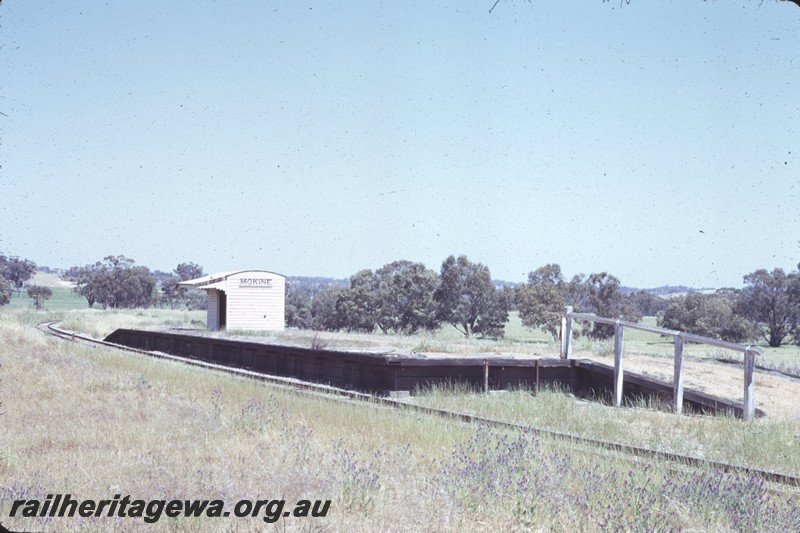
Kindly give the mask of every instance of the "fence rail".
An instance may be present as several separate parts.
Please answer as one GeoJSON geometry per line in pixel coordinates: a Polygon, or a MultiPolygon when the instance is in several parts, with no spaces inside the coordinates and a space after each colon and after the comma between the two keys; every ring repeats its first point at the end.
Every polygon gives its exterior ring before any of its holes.
{"type": "Polygon", "coordinates": [[[682,413],[684,381],[683,370],[683,354],[686,341],[694,342],[740,352],[744,354],[744,395],[743,416],[746,421],[755,417],[754,378],[755,356],[761,354],[761,350],[750,345],[744,345],[688,333],[635,323],[619,319],[613,319],[592,314],[573,312],[572,307],[567,305],[562,319],[561,336],[561,359],[570,359],[572,354],[572,320],[581,320],[613,325],[615,330],[614,339],[614,401],[616,406],[621,406],[623,387],[623,337],[625,328],[674,337],[674,347],[673,407],[676,413],[682,413]]]}

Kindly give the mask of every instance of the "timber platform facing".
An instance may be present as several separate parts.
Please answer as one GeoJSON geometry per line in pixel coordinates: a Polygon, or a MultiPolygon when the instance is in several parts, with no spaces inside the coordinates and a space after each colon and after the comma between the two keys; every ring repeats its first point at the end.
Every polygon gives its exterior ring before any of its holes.
{"type": "MultiPolygon", "coordinates": [[[[613,397],[614,367],[585,359],[476,357],[440,358],[404,356],[388,353],[373,353],[304,348],[158,331],[119,329],[107,336],[104,341],[128,347],[170,354],[236,368],[330,385],[341,388],[386,395],[393,391],[414,391],[434,385],[453,383],[465,384],[480,390],[509,390],[525,388],[536,392],[541,385],[560,385],[577,396],[604,399],[613,397]]],[[[627,371],[624,376],[623,395],[627,403],[643,398],[656,399],[668,407],[673,401],[673,384],[627,371]]],[[[743,417],[743,404],[686,388],[683,399],[684,407],[696,412],[711,413],[732,412],[738,417],[743,417]]],[[[757,409],[756,416],[763,416],[763,412],[757,409]]]]}

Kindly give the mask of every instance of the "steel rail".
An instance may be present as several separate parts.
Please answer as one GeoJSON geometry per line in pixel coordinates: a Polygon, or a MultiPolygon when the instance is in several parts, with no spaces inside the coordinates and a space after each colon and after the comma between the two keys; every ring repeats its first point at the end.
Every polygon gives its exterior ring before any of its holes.
{"type": "Polygon", "coordinates": [[[759,477],[765,481],[796,488],[800,487],[800,476],[771,470],[760,469],[661,450],[592,438],[504,420],[500,420],[467,413],[414,404],[397,399],[369,394],[296,379],[271,375],[230,366],[220,365],[163,353],[138,349],[96,339],[88,336],[58,328],[59,321],[49,321],[37,324],[37,329],[62,339],[86,343],[96,346],[122,350],[161,359],[167,360],[265,382],[293,392],[333,400],[354,400],[451,419],[471,424],[486,424],[495,427],[531,433],[540,436],[563,440],[571,444],[603,449],[637,457],[656,458],[683,465],[701,468],[717,469],[723,472],[737,472],[759,477]]]}

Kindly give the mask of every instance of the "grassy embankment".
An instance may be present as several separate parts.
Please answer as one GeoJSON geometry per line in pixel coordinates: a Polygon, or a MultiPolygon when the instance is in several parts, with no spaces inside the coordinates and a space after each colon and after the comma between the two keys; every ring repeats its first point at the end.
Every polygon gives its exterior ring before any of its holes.
{"type": "MultiPolygon", "coordinates": [[[[333,403],[222,375],[100,348],[87,347],[46,337],[32,328],[33,323],[67,312],[37,313],[24,309],[0,309],[0,391],[3,430],[0,434],[0,523],[14,527],[43,530],[149,528],[140,518],[76,519],[8,518],[11,500],[67,491],[80,498],[110,498],[119,493],[138,498],[221,498],[231,505],[242,498],[332,499],[330,514],[324,518],[288,518],[277,526],[305,530],[540,530],[636,530],[699,529],[708,531],[795,530],[800,523],[800,501],[796,492],[771,494],[760,481],[713,472],[674,472],[658,460],[646,465],[612,454],[565,447],[562,443],[362,405],[333,403]]],[[[578,402],[563,393],[544,391],[534,398],[524,392],[482,396],[452,390],[431,392],[423,401],[451,405],[504,418],[526,419],[603,438],[637,434],[651,445],[678,448],[683,439],[692,438],[711,457],[731,442],[741,461],[797,471],[798,426],[785,421],[744,423],[735,420],[677,416],[634,409],[619,410],[578,402]],[[765,447],[766,458],[747,455],[749,448],[765,447]]],[[[182,531],[232,529],[250,530],[267,525],[259,518],[160,519],[153,529],[182,531]]],[[[405,340],[413,347],[434,343],[444,351],[480,349],[501,352],[523,346],[549,351],[546,338],[524,342],[514,338],[497,344],[472,341],[460,349],[444,335],[405,340]]],[[[130,326],[143,321],[184,322],[182,316],[152,309],[123,313],[71,312],[92,328],[97,315],[108,328],[112,322],[130,326]]],[[[330,336],[330,342],[352,342],[346,337],[330,336]]]]}

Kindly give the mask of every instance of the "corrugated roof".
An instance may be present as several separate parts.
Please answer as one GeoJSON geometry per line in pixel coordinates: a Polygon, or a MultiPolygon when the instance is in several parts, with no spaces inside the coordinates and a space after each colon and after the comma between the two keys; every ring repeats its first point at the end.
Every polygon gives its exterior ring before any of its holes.
{"type": "Polygon", "coordinates": [[[178,285],[183,287],[206,288],[215,288],[207,286],[226,280],[231,275],[236,273],[236,271],[226,272],[208,275],[200,278],[179,282],[178,285]]]}
{"type": "Polygon", "coordinates": [[[283,277],[286,277],[274,272],[263,270],[250,270],[242,270],[225,272],[208,275],[203,277],[184,281],[178,283],[178,286],[205,289],[209,289],[220,288],[222,282],[232,275],[247,272],[260,272],[272,274],[283,277]]]}

